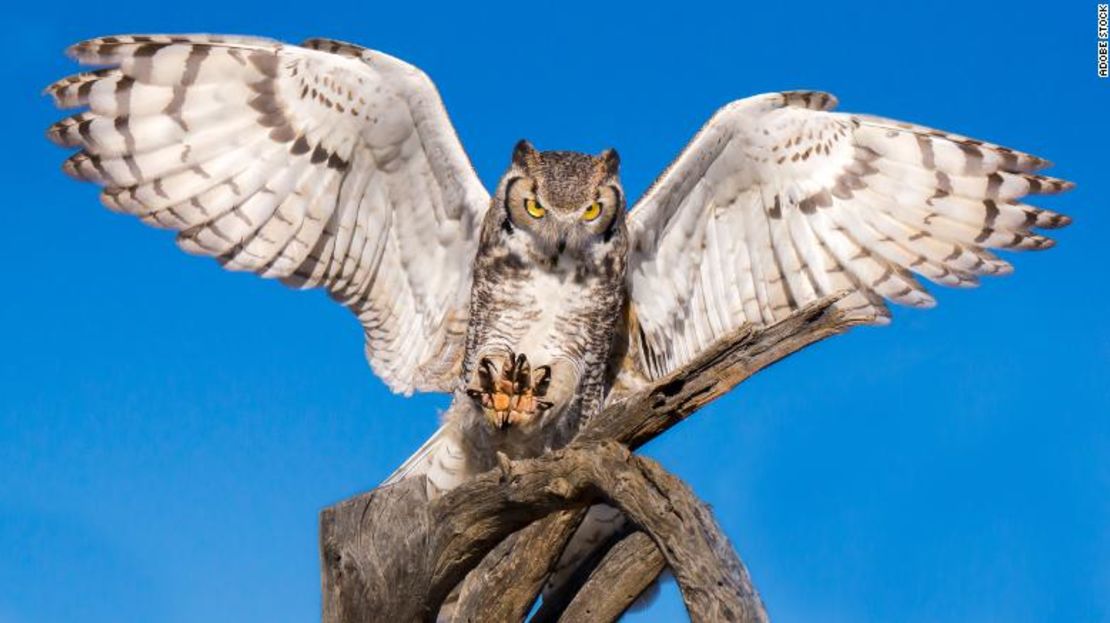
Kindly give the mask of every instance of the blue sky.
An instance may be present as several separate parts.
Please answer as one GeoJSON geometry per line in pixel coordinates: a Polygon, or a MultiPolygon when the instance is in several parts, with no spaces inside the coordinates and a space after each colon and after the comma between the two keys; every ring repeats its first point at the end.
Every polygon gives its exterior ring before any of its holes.
{"type": "MultiPolygon", "coordinates": [[[[93,187],[67,180],[58,169],[65,154],[43,140],[43,130],[60,115],[38,94],[47,83],[76,69],[61,50],[84,37],[129,32],[233,32],[295,40],[326,35],[376,47],[421,66],[436,80],[474,164],[487,185],[498,179],[515,141],[526,136],[542,148],[620,149],[625,187],[637,196],[718,106],[751,93],[816,87],[838,94],[843,108],[905,119],[1025,149],[1059,163],[1053,173],[1079,182],[1077,191],[1041,203],[1076,218],[1050,253],[1011,256],[1017,273],[971,292],[935,289],[941,305],[928,312],[897,310],[893,327],[861,330],[819,345],[761,374],[645,449],[706,498],[742,555],[776,621],[1110,621],[1110,303],[1106,266],[1110,82],[1095,77],[1095,3],[851,3],[676,4],[669,7],[566,2],[435,7],[425,3],[119,2],[97,5],[64,1],[8,9],[2,100],[7,124],[0,262],[8,268],[0,315],[0,623],[310,621],[318,617],[317,512],[330,503],[374,486],[433,430],[444,398],[391,396],[364,363],[358,323],[323,295],[296,292],[179,253],[167,235],[100,208],[93,187]]],[[[630,619],[671,621],[682,611],[674,584],[668,584],[655,608],[630,619]]]]}

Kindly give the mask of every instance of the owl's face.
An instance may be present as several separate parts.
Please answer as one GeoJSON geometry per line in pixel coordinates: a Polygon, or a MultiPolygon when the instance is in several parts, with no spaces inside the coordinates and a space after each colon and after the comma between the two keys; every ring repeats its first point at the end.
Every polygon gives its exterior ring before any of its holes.
{"type": "Polygon", "coordinates": [[[613,149],[606,150],[597,156],[565,151],[537,151],[529,142],[521,140],[514,150],[511,166],[503,177],[494,200],[494,209],[500,209],[503,215],[502,230],[515,236],[519,232],[529,237],[532,250],[541,257],[556,261],[559,256],[567,255],[577,258],[589,257],[617,233],[624,223],[624,196],[618,176],[619,157],[613,149]]]}

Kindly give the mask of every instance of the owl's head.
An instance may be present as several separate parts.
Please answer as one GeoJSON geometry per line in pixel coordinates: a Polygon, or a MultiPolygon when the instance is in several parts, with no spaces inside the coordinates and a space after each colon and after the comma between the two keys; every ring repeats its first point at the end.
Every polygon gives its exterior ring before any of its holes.
{"type": "Polygon", "coordinates": [[[577,257],[588,257],[591,251],[608,242],[624,228],[625,201],[618,174],[619,156],[615,150],[607,149],[597,156],[567,151],[537,151],[527,140],[521,140],[514,149],[511,165],[500,181],[492,209],[501,211],[502,229],[511,235],[521,231],[531,238],[532,248],[542,256],[552,258],[567,254],[577,257]]]}

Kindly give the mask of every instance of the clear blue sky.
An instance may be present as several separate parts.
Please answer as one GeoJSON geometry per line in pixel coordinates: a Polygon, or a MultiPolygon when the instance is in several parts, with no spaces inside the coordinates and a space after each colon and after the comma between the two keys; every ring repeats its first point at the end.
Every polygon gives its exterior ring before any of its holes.
{"type": "MultiPolygon", "coordinates": [[[[937,310],[897,310],[893,327],[857,331],[793,356],[700,413],[646,449],[711,503],[778,621],[1110,621],[1110,297],[1107,270],[1110,81],[1095,78],[1095,3],[853,3],[676,4],[669,9],[564,2],[434,7],[421,2],[334,3],[118,2],[95,4],[66,0],[6,8],[3,103],[6,119],[0,261],[7,269],[0,316],[0,623],[313,621],[319,614],[316,514],[323,506],[372,487],[434,430],[443,397],[393,397],[368,370],[356,320],[318,293],[297,293],[177,252],[168,235],[98,207],[95,188],[70,181],[58,169],[65,154],[45,141],[42,131],[59,115],[39,93],[46,84],[77,69],[61,52],[84,37],[131,32],[227,32],[282,37],[333,36],[387,51],[422,67],[436,80],[474,164],[487,185],[498,179],[516,139],[526,136],[542,148],[620,149],[629,194],[640,193],[718,106],[751,93],[816,87],[837,93],[844,108],[911,120],[1028,150],[1060,164],[1052,173],[1078,181],[1077,191],[1042,203],[1076,218],[1051,252],[1012,256],[1017,273],[971,292],[940,290],[937,310]]],[[[671,583],[655,609],[634,619],[674,621],[681,607],[671,583]]]]}

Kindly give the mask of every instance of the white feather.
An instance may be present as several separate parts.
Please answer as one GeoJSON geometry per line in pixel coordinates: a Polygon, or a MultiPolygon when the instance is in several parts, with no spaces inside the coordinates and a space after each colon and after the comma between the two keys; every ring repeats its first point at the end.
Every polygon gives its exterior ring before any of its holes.
{"type": "Polygon", "coordinates": [[[106,186],[102,199],[108,207],[138,215],[148,224],[179,230],[178,242],[185,251],[219,257],[227,268],[280,278],[297,287],[321,285],[365,323],[366,352],[376,372],[396,391],[451,389],[462,335],[446,332],[447,319],[465,317],[478,225],[490,199],[470,166],[432,83],[422,72],[403,62],[376,51],[333,46],[340,54],[257,38],[198,35],[137,35],[94,39],[75,45],[69,52],[82,62],[109,66],[58,81],[47,90],[62,107],[88,105],[90,109],[53,125],[47,136],[60,144],[83,150],[66,163],[68,173],[106,186]]]}
{"type": "Polygon", "coordinates": [[[1022,195],[1060,192],[1072,186],[1065,181],[1032,173],[1048,164],[1041,158],[960,136],[882,118],[827,112],[836,100],[823,92],[792,92],[761,95],[735,102],[719,110],[632,210],[631,302],[647,349],[636,364],[651,376],[662,375],[694,357],[723,334],[747,323],[767,326],[818,296],[846,289],[850,294],[837,305],[879,325],[890,319],[882,299],[924,308],[935,302],[910,275],[912,271],[944,285],[973,286],[977,275],[1009,273],[1010,265],[990,254],[989,248],[1036,249],[1051,247],[1052,241],[1029,228],[1066,226],[1068,218],[1021,203],[1022,195]],[[709,236],[699,233],[709,224],[709,236]]]}

